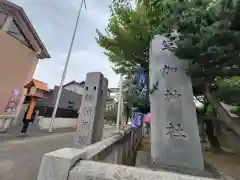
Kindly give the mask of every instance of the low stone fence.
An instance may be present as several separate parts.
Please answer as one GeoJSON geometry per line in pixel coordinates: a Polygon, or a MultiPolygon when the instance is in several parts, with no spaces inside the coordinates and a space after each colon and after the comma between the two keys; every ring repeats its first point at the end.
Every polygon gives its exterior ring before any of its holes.
{"type": "Polygon", "coordinates": [[[38,176],[38,180],[47,180],[45,179],[54,180],[68,180],[68,176],[71,169],[75,167],[77,164],[83,160],[89,160],[96,161],[105,162],[109,163],[109,165],[113,164],[134,165],[135,163],[136,153],[141,141],[142,135],[142,129],[134,129],[130,128],[122,132],[114,133],[110,137],[106,139],[93,144],[81,149],[68,148],[64,148],[53,152],[48,153],[44,155],[42,160],[38,176]]]}
{"type": "Polygon", "coordinates": [[[102,163],[103,162],[89,161],[83,160],[78,163],[75,167],[71,169],[69,173],[68,180],[215,180],[211,178],[202,177],[198,176],[192,176],[185,174],[181,174],[173,172],[163,171],[164,170],[156,171],[148,169],[140,168],[139,168],[128,166],[112,164],[102,163]]]}
{"type": "MultiPolygon", "coordinates": [[[[130,128],[123,132],[114,133],[108,138],[81,149],[67,148],[60,149],[56,151],[45,154],[42,160],[37,180],[120,180],[124,179],[133,180],[162,180],[160,179],[169,180],[214,180],[213,178],[190,175],[167,171],[160,167],[161,170],[155,169],[154,170],[137,167],[133,167],[135,163],[136,153],[139,147],[142,136],[142,129],[132,129],[130,128]]],[[[233,180],[228,178],[218,178],[220,179],[233,180]]]]}
{"type": "Polygon", "coordinates": [[[0,115],[0,131],[5,131],[11,123],[16,117],[16,115],[0,115]]]}

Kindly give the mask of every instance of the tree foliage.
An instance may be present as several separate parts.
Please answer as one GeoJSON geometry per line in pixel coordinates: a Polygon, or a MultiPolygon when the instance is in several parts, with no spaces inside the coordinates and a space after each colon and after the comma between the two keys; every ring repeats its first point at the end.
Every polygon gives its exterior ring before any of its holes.
{"type": "Polygon", "coordinates": [[[149,108],[149,101],[148,97],[146,97],[144,98],[142,94],[139,92],[141,92],[141,88],[137,85],[137,83],[133,77],[127,76],[126,76],[123,82],[123,96],[126,103],[130,105],[130,107],[134,107],[139,106],[145,108],[147,112],[149,108]]]}
{"type": "Polygon", "coordinates": [[[197,0],[193,1],[189,0],[174,0],[170,1],[164,0],[148,0],[148,12],[151,24],[151,31],[155,34],[162,33],[165,31],[172,41],[173,41],[177,44],[177,48],[173,50],[174,52],[180,59],[189,61],[189,65],[188,72],[195,84],[213,83],[219,79],[236,76],[240,74],[240,62],[239,58],[240,48],[240,32],[238,28],[233,26],[239,5],[240,5],[238,0],[197,0]],[[173,32],[177,32],[177,38],[175,33],[173,32]]]}
{"type": "Polygon", "coordinates": [[[112,12],[105,34],[97,30],[97,41],[99,45],[105,49],[105,54],[108,56],[109,60],[113,65],[113,69],[118,73],[122,74],[127,75],[124,85],[124,99],[130,109],[134,105],[140,106],[144,107],[149,106],[149,100],[143,100],[139,93],[139,89],[134,81],[133,75],[137,69],[142,68],[148,71],[149,57],[149,46],[151,39],[151,35],[149,32],[149,23],[148,19],[146,15],[146,11],[145,6],[138,6],[134,9],[130,1],[125,0],[115,0],[111,6],[111,12],[112,12]]]}
{"type": "Polygon", "coordinates": [[[128,1],[123,1],[119,0],[121,1],[116,1],[112,4],[111,9],[112,14],[109,20],[108,26],[106,29],[106,33],[104,34],[97,30],[97,41],[101,47],[105,48],[105,53],[113,64],[114,70],[118,73],[133,75],[135,70],[141,67],[148,67],[149,45],[151,40],[151,36],[148,32],[149,28],[148,20],[146,16],[146,11],[143,6],[138,6],[135,10],[128,1]]]}
{"type": "Polygon", "coordinates": [[[218,90],[214,91],[214,95],[223,102],[227,104],[230,104],[236,106],[240,106],[240,77],[233,77],[229,79],[223,79],[218,81],[217,84],[217,89],[218,90]]]}
{"type": "Polygon", "coordinates": [[[97,41],[101,47],[105,48],[105,52],[113,66],[115,71],[127,75],[128,88],[125,90],[127,99],[138,102],[141,106],[143,101],[140,101],[137,89],[133,82],[133,77],[134,71],[140,67],[148,70],[150,42],[154,35],[159,34],[165,35],[177,45],[177,48],[171,50],[182,60],[189,62],[188,74],[191,76],[194,88],[194,95],[206,94],[206,87],[209,87],[213,84],[219,83],[220,85],[215,94],[218,98],[229,103],[236,103],[234,98],[227,99],[226,97],[230,94],[238,92],[238,88],[231,86],[227,83],[220,83],[240,75],[240,62],[239,58],[240,50],[240,21],[238,21],[240,14],[240,0],[170,0],[137,0],[133,7],[131,0],[114,0],[111,6],[111,15],[105,34],[97,30],[97,41]]]}
{"type": "Polygon", "coordinates": [[[117,118],[117,102],[116,104],[115,100],[111,99],[108,99],[106,104],[109,105],[111,105],[111,107],[105,110],[104,114],[104,118],[107,122],[109,124],[116,124],[117,118]]]}

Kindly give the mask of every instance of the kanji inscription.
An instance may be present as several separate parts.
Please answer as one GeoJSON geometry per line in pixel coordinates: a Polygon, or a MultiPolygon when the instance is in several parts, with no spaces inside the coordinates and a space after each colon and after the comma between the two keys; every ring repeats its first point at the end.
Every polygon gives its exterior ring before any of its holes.
{"type": "Polygon", "coordinates": [[[163,46],[162,50],[173,50],[175,47],[173,42],[169,40],[163,40],[163,43],[162,41],[164,48],[163,46]]]}
{"type": "Polygon", "coordinates": [[[177,72],[178,68],[171,67],[167,65],[163,65],[165,66],[160,70],[164,76],[165,75],[166,75],[170,73],[171,72],[177,72]]]}
{"type": "Polygon", "coordinates": [[[173,123],[169,122],[167,126],[166,127],[167,130],[166,135],[170,137],[171,138],[173,138],[185,140],[188,138],[187,134],[185,133],[182,125],[180,124],[179,123],[174,125],[173,123]]]}
{"type": "Polygon", "coordinates": [[[164,100],[170,101],[171,100],[178,100],[181,96],[181,94],[176,91],[178,90],[166,90],[166,94],[165,92],[164,97],[165,95],[164,100]]]}

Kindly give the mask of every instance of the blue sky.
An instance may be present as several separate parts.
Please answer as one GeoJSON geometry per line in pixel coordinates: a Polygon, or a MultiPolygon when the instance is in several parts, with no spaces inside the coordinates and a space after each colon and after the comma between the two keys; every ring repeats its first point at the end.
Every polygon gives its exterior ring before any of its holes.
{"type": "MultiPolygon", "coordinates": [[[[52,58],[50,59],[40,60],[35,73],[34,77],[47,83],[51,87],[55,84],[59,85],[70,43],[73,32],[74,25],[76,21],[77,13],[80,4],[80,0],[10,0],[13,2],[23,7],[25,11],[48,50],[52,58]]],[[[79,25],[69,65],[65,83],[73,80],[80,81],[84,80],[87,72],[95,71],[102,72],[109,81],[109,87],[117,87],[119,78],[113,71],[107,57],[103,53],[104,49],[99,47],[95,40],[96,33],[96,29],[104,30],[107,25],[110,14],[109,7],[111,0],[87,0],[87,11],[83,10],[80,18],[79,25]]]]}

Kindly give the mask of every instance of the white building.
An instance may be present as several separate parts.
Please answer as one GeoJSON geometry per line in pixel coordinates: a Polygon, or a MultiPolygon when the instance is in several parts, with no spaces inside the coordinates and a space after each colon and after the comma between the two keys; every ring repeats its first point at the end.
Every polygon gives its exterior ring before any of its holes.
{"type": "Polygon", "coordinates": [[[77,93],[81,95],[84,95],[85,90],[84,92],[85,81],[80,82],[80,83],[73,80],[73,81],[70,82],[64,85],[63,84],[63,89],[64,89],[77,93]]]}
{"type": "Polygon", "coordinates": [[[120,92],[119,93],[120,89],[121,88],[109,88],[109,92],[110,94],[109,93],[110,97],[111,98],[115,100],[118,101],[118,99],[120,92]]]}

